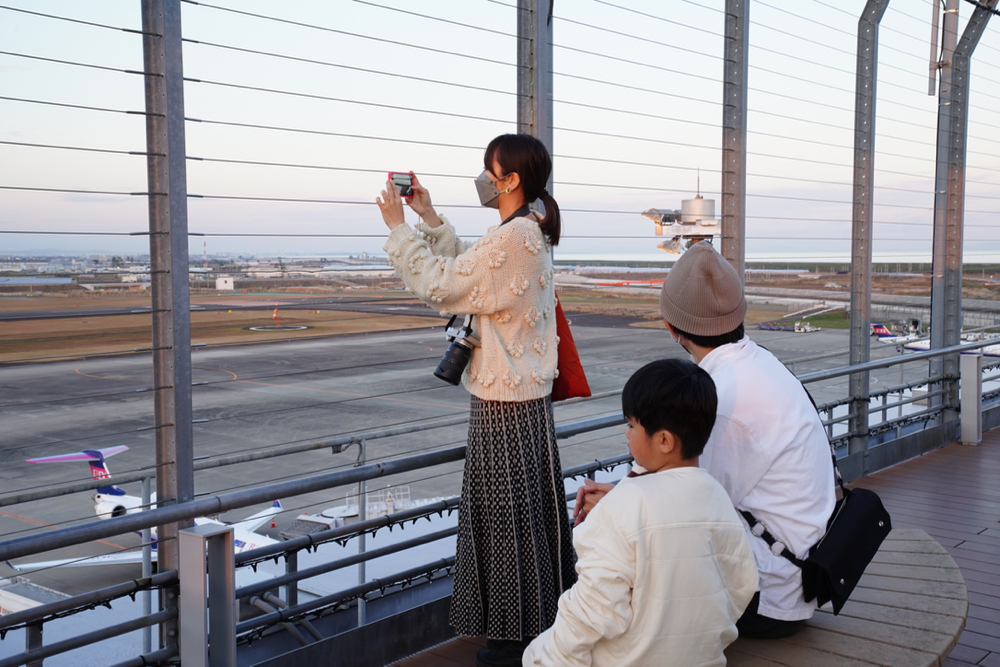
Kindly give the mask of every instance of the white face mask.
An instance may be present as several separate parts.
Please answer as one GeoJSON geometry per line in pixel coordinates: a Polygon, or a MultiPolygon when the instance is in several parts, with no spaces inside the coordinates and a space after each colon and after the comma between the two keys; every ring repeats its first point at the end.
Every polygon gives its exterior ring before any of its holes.
{"type": "Polygon", "coordinates": [[[500,192],[496,186],[496,181],[490,179],[485,169],[474,181],[480,201],[482,206],[495,209],[499,207],[498,199],[500,192]]]}

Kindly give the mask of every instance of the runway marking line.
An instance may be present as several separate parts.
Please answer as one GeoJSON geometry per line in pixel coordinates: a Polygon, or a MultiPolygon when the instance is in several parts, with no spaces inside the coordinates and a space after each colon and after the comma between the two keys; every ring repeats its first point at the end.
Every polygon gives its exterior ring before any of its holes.
{"type": "Polygon", "coordinates": [[[231,375],[233,380],[238,380],[238,375],[231,371],[219,368],[202,366],[192,366],[193,369],[213,371],[227,373],[231,375]]]}
{"type": "Polygon", "coordinates": [[[386,397],[324,389],[307,388],[246,380],[242,380],[237,382],[263,386],[323,393],[330,393],[347,396],[376,399],[381,400],[427,406],[448,408],[452,409],[457,406],[443,404],[405,399],[386,397]]]}
{"type": "Polygon", "coordinates": [[[80,371],[80,367],[74,368],[74,372],[83,376],[92,378],[97,379],[112,380],[119,381],[128,381],[133,379],[131,378],[118,377],[110,376],[101,376],[93,375],[80,371]]]}
{"type": "MultiPolygon", "coordinates": [[[[56,531],[58,527],[17,515],[3,511],[0,511],[0,515],[2,515],[19,520],[35,524],[42,527],[49,528],[56,531]]],[[[93,541],[113,547],[120,550],[124,550],[129,548],[103,540],[93,540],[93,541]]]]}

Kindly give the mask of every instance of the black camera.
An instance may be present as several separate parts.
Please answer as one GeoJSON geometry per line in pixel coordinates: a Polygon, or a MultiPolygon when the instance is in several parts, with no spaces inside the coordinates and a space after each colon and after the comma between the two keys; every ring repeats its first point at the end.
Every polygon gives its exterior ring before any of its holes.
{"type": "Polygon", "coordinates": [[[446,328],[446,336],[451,342],[444,355],[434,372],[435,376],[453,385],[459,385],[463,373],[472,355],[474,348],[479,346],[480,340],[472,335],[472,315],[466,315],[462,326],[455,326],[459,315],[453,315],[446,328]]]}

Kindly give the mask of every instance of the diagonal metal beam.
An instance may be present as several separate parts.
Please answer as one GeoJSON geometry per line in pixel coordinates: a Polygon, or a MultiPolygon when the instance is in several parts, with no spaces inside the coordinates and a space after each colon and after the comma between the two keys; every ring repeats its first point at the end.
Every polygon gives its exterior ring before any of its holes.
{"type": "MultiPolygon", "coordinates": [[[[937,349],[958,344],[962,325],[962,304],[964,201],[968,131],[968,105],[971,57],[993,13],[998,0],[987,0],[976,7],[948,62],[949,14],[945,16],[945,40],[946,55],[943,63],[939,104],[934,211],[933,246],[933,268],[931,306],[931,349],[937,349]]],[[[958,354],[950,354],[932,364],[932,375],[943,374],[946,378],[942,400],[945,409],[944,421],[957,419],[959,363],[958,354]]],[[[949,8],[954,1],[957,10],[957,0],[949,0],[949,8]]]]}

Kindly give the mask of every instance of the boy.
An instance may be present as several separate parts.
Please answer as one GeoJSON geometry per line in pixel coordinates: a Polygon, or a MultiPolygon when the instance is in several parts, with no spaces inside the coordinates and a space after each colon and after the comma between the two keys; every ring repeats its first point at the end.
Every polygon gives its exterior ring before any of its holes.
{"type": "Polygon", "coordinates": [[[687,360],[669,359],[649,363],[634,374],[625,385],[622,396],[623,411],[628,420],[626,438],[636,466],[589,514],[586,521],[573,531],[579,581],[560,598],[556,623],[532,642],[523,656],[523,665],[673,665],[725,665],[724,648],[737,637],[735,624],[756,591],[758,578],[753,555],[741,523],[724,489],[697,464],[713,426],[718,402],[713,381],[706,372],[687,360]]]}

